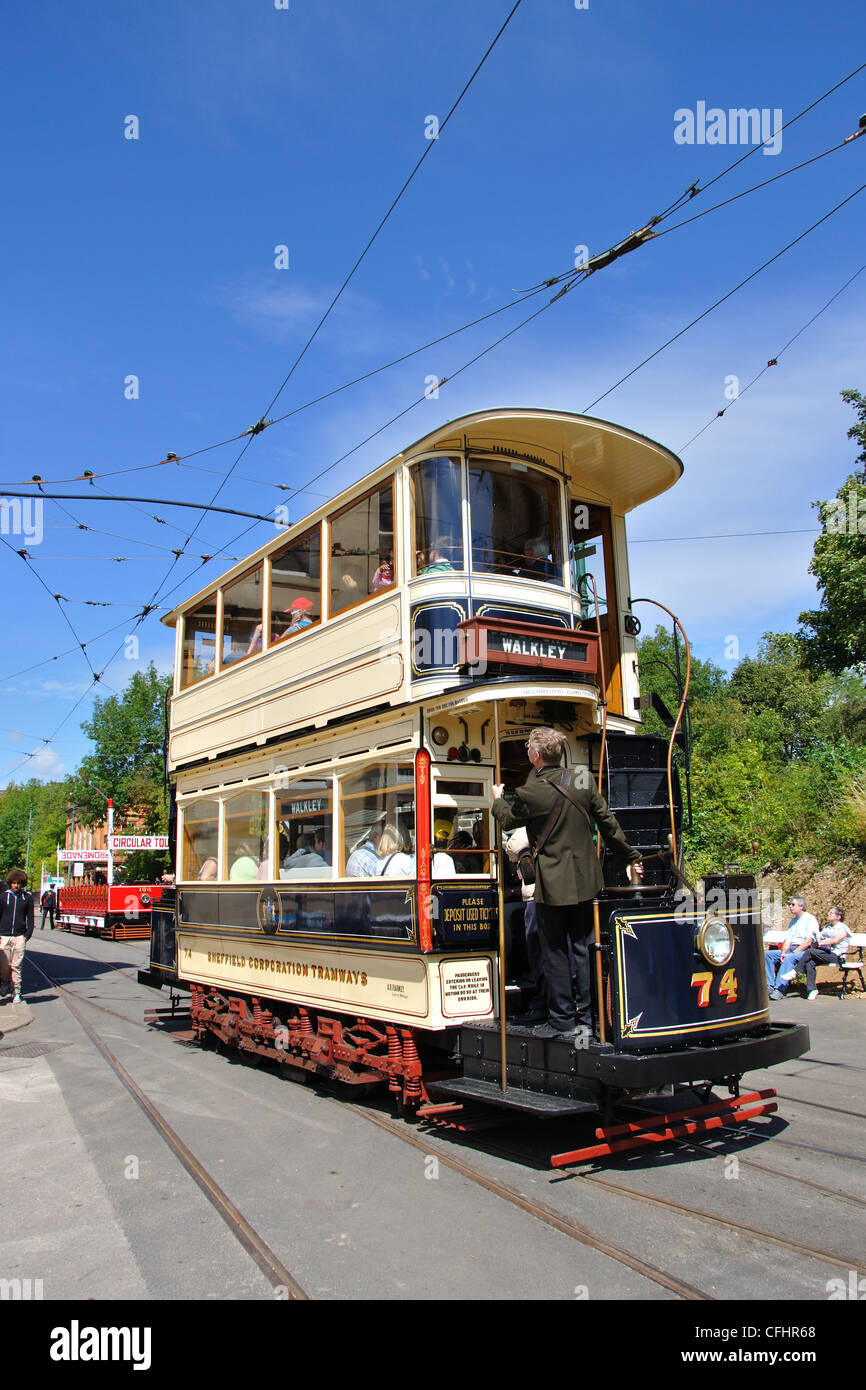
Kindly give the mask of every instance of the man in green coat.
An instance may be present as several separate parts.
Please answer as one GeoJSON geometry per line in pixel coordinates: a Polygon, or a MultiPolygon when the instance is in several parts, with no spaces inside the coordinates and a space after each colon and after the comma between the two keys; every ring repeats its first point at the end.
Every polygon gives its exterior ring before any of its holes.
{"type": "Polygon", "coordinates": [[[504,785],[494,786],[493,814],[503,831],[526,825],[532,852],[544,840],[535,862],[537,912],[548,1014],[547,1022],[533,1029],[534,1034],[543,1038],[590,1036],[592,1025],[589,954],[589,941],[593,926],[592,899],[603,889],[603,878],[592,835],[592,820],[609,846],[629,859],[638,878],[643,875],[639,852],[631,847],[591,777],[581,769],[573,769],[564,794],[556,789],[561,777],[560,765],[565,739],[553,729],[541,728],[532,730],[526,745],[532,770],[525,784],[516,791],[511,810],[503,800],[504,785]],[[575,959],[578,995],[575,1001],[568,955],[569,940],[575,959]],[[544,833],[552,812],[559,806],[559,815],[545,839],[544,833]]]}

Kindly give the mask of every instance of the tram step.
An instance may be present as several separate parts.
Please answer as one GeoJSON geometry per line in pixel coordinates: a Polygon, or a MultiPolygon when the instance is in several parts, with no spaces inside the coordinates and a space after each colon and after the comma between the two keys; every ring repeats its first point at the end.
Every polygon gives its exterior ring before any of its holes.
{"type": "Polygon", "coordinates": [[[503,1092],[499,1083],[464,1077],[444,1082],[438,1082],[429,1087],[431,1094],[448,1096],[469,1101],[483,1101],[495,1106],[508,1108],[543,1119],[596,1112],[598,1108],[594,1103],[539,1093],[512,1086],[503,1092]]]}

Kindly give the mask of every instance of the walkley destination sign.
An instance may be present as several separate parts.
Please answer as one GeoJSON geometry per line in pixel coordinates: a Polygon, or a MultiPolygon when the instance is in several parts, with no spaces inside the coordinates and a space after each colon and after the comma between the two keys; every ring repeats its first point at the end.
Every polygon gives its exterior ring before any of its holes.
{"type": "Polygon", "coordinates": [[[474,653],[473,665],[506,665],[594,675],[597,669],[597,636],[595,632],[495,618],[470,618],[458,625],[466,635],[466,647],[474,653]]]}

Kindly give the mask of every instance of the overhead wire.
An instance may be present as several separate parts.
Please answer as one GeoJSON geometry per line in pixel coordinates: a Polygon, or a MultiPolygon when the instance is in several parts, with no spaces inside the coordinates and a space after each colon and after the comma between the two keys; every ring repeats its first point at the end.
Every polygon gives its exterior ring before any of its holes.
{"type": "Polygon", "coordinates": [[[793,343],[799,338],[866,269],[865,262],[804,325],[793,335],[743,388],[738,390],[737,395],[729,402],[728,406],[718,409],[712,418],[683,445],[678,449],[677,453],[682,453],[713,424],[720,418],[772,367],[778,365],[778,361],[793,343]]]}
{"type": "MultiPolygon", "coordinates": [[[[600,266],[599,262],[604,265],[609,264],[612,260],[628,251],[633,249],[644,241],[657,234],[649,229],[662,220],[662,218],[670,215],[688,199],[695,196],[699,193],[705,192],[712,184],[718,181],[738,165],[755,152],[757,148],[761,148],[761,146],[756,146],[730,165],[707,184],[700,188],[696,185],[692,185],[681,198],[677,199],[664,213],[660,215],[644,228],[641,233],[633,234],[618,246],[613,248],[602,258],[597,257],[590,261],[585,268],[588,275],[594,273],[600,266]]],[[[731,291],[719,300],[707,310],[664,344],[629,373],[612,386],[609,390],[599,397],[585,409],[590,409],[614,390],[644,365],[692,327],[696,323],[705,317],[728,298],[729,298],[758,274],[806,236],[814,229],[825,221],[860,192],[865,185],[858,189],[835,208],[814,224],[793,241],[760,267],[731,291]]],[[[373,243],[393,210],[396,206],[424,159],[430,153],[429,147],[424,153],[396,198],[365,248],[340,288],[320,321],[317,325],[298,357],[297,357],[290,370],[265,413],[266,415],[278,398],[291,378],[300,362],[317,335],[325,321],[342,294],[373,243]]],[[[232,466],[225,474],[219,488],[214,493],[210,504],[203,506],[200,504],[186,504],[197,508],[201,510],[202,516],[186,540],[184,546],[181,550],[172,552],[174,554],[174,558],[170,564],[168,570],[161,583],[154,592],[153,600],[156,599],[181,555],[185,553],[186,548],[195,534],[206,511],[211,510],[215,510],[237,514],[242,514],[250,516],[255,515],[250,513],[240,513],[235,509],[215,508],[214,503],[215,499],[226,484],[255,436],[265,428],[267,424],[272,422],[266,422],[263,416],[256,425],[249,430],[245,432],[248,436],[243,448],[232,466]]],[[[576,278],[569,278],[569,282],[564,285],[562,290],[547,304],[512,329],[495,342],[474,357],[462,367],[447,377],[440,378],[438,383],[440,386],[445,384],[459,375],[497,346],[526,324],[536,317],[554,302],[565,294],[574,284],[578,282],[576,278]]],[[[517,0],[511,11],[494,39],[466,85],[457,100],[449,111],[445,119],[440,125],[439,129],[441,130],[454,111],[471,84],[489,54],[515,12],[519,7],[521,0],[517,0]]],[[[866,67],[866,63],[864,63],[823,94],[807,107],[800,112],[781,128],[783,130],[791,125],[816,106],[833,92],[837,90],[854,76],[866,67]]],[[[336,462],[342,462],[364,444],[381,433],[392,423],[406,414],[418,404],[422,400],[427,398],[427,392],[425,396],[414,402],[396,415],[388,422],[378,430],[369,435],[362,443],[356,446],[340,459],[336,462]]],[[[149,613],[153,610],[154,604],[152,602],[143,606],[140,614],[136,622],[136,627],[145,620],[149,613]]],[[[310,481],[315,481],[325,473],[338,464],[335,463],[314,476],[310,481]]],[[[109,500],[119,500],[123,501],[136,500],[140,501],[153,499],[129,499],[123,498],[109,499],[109,494],[102,494],[109,500]]],[[[291,495],[294,496],[305,490],[304,486],[293,489],[291,495]]],[[[161,466],[163,462],[168,462],[173,460],[168,456],[166,460],[154,465],[143,465],[143,467],[150,467],[161,466]]],[[[766,181],[760,185],[756,185],[754,189],[747,191],[755,191],[759,187],[765,186],[766,183],[775,181],[775,178],[766,181]]],[[[548,284],[561,282],[558,279],[547,282],[539,288],[547,288],[548,284]]],[[[196,452],[204,452],[212,448],[221,447],[221,445],[213,445],[196,452]]],[[[101,675],[94,674],[94,684],[101,679],[101,675]]],[[[257,515],[254,519],[261,520],[271,520],[271,518],[265,518],[257,515]]],[[[696,219],[686,219],[683,223],[677,225],[685,225],[689,222],[696,219]]],[[[717,207],[726,206],[731,199],[722,204],[717,205],[717,207]]],[[[166,505],[185,505],[182,503],[169,503],[166,505]]],[[[223,441],[226,442],[234,442],[243,436],[236,436],[234,441],[223,441]]],[[[241,535],[246,534],[250,528],[247,528],[241,535]]],[[[225,547],[216,553],[223,553],[225,547]]],[[[811,160],[804,162],[807,164],[815,161],[811,160]]],[[[72,711],[65,717],[67,718],[71,716],[72,711]]],[[[52,740],[43,740],[44,744],[52,740]]],[[[718,209],[714,208],[706,211],[713,211],[718,209]]],[[[774,132],[774,138],[779,132],[774,132]]],[[[204,558],[201,563],[207,563],[204,558]]],[[[765,139],[762,145],[767,143],[765,139]]],[[[191,457],[195,455],[189,455],[186,457],[191,457]]],[[[675,230],[674,227],[668,230],[675,230]]],[[[562,280],[568,277],[561,277],[562,280]]],[[[137,471],[133,469],[127,471],[137,471]]],[[[823,157],[818,155],[816,158],[823,157]]],[[[376,374],[371,372],[369,375],[376,374]]],[[[793,170],[787,172],[796,172],[793,170]]],[[[31,494],[22,494],[26,496],[31,494]]],[[[64,719],[63,724],[67,721],[64,719]]],[[[805,165],[797,167],[805,167],[805,165]]]]}
{"type": "Polygon", "coordinates": [[[591,410],[644,366],[735,294],[758,275],[790,250],[866,189],[866,182],[834,207],[763,263],[759,267],[663,343],[660,347],[646,357],[627,373],[622,376],[610,387],[586,406],[583,413],[591,410]]]}

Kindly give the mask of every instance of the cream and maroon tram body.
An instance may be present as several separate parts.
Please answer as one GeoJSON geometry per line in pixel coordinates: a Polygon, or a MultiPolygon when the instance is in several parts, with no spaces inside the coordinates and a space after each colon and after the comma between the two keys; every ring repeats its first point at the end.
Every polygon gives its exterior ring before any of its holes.
{"type": "MultiPolygon", "coordinates": [[[[497,410],[445,424],[248,558],[164,619],[178,630],[168,753],[178,813],[176,904],[155,916],[149,983],[177,982],[191,988],[194,1028],[291,1066],[360,1083],[384,1080],[406,1102],[428,1097],[428,1070],[447,1071],[482,1099],[501,1085],[499,935],[503,901],[514,975],[520,964],[520,899],[495,840],[490,805],[497,775],[512,789],[526,779],[526,735],[541,724],[566,735],[568,763],[602,773],[627,836],[646,853],[663,846],[672,793],[654,741],[640,734],[635,623],[630,609],[625,516],[674,484],[682,472],[679,460],[661,445],[613,424],[551,411],[497,410]]],[[[697,950],[698,921],[675,920],[663,868],[649,870],[643,894],[631,893],[619,868],[610,864],[602,933],[604,1045],[583,1053],[508,1029],[507,1090],[551,1099],[574,1111],[598,1104],[606,1092],[652,1087],[678,1079],[729,1077],[803,1050],[801,1031],[770,1028],[757,919],[748,905],[725,926],[732,949],[721,966],[697,950]]]]}

